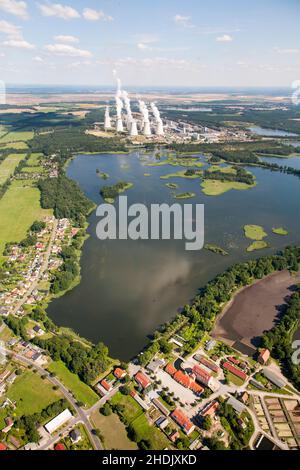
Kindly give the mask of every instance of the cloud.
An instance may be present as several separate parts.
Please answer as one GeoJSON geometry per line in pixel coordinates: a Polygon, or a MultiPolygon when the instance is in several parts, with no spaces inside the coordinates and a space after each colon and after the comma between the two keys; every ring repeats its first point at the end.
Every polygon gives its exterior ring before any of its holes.
{"type": "Polygon", "coordinates": [[[137,46],[138,49],[143,50],[152,50],[154,49],[150,46],[146,44],[142,43],[138,43],[137,46]]]}
{"type": "Polygon", "coordinates": [[[15,25],[4,20],[0,20],[0,33],[3,33],[12,38],[21,38],[22,36],[22,31],[21,27],[15,25]]]}
{"type": "Polygon", "coordinates": [[[80,15],[78,11],[72,7],[56,3],[55,4],[51,4],[47,3],[49,4],[38,4],[38,6],[43,16],[52,17],[52,16],[67,20],[73,19],[80,18],[80,15]]]}
{"type": "Polygon", "coordinates": [[[300,50],[296,48],[279,48],[277,47],[273,49],[279,54],[283,54],[290,55],[299,54],[300,50]]]}
{"type": "Polygon", "coordinates": [[[233,37],[232,36],[228,34],[224,34],[224,35],[217,37],[216,40],[218,42],[229,42],[233,41],[233,37]]]}
{"type": "Polygon", "coordinates": [[[22,31],[22,28],[6,21],[0,19],[0,33],[6,34],[6,40],[2,44],[3,46],[16,48],[27,49],[33,49],[36,47],[32,44],[31,44],[24,39],[22,31]]]}
{"type": "Polygon", "coordinates": [[[178,14],[173,17],[173,21],[178,25],[185,28],[194,28],[194,26],[191,21],[191,17],[189,16],[185,16],[178,14]]]}
{"type": "Polygon", "coordinates": [[[63,43],[74,44],[79,42],[79,39],[77,37],[69,35],[57,35],[59,36],[55,36],[54,38],[56,42],[63,43]]]}
{"type": "Polygon", "coordinates": [[[2,44],[5,46],[14,48],[27,49],[35,49],[35,45],[32,44],[28,42],[23,39],[11,39],[4,41],[2,44]]]}
{"type": "Polygon", "coordinates": [[[87,8],[86,7],[83,11],[83,16],[86,20],[91,21],[113,21],[113,17],[105,14],[103,11],[98,11],[93,9],[87,8]]]}
{"type": "Polygon", "coordinates": [[[27,9],[27,5],[25,1],[11,0],[0,0],[0,10],[1,10],[5,12],[19,17],[23,19],[27,19],[29,17],[27,9]]]}
{"type": "Polygon", "coordinates": [[[44,62],[43,58],[39,57],[41,56],[36,56],[31,59],[35,62],[40,63],[44,62]]]}
{"type": "Polygon", "coordinates": [[[45,49],[52,54],[60,56],[77,57],[92,57],[92,53],[89,51],[76,48],[74,46],[67,44],[51,44],[53,45],[49,45],[45,46],[45,49]]]}

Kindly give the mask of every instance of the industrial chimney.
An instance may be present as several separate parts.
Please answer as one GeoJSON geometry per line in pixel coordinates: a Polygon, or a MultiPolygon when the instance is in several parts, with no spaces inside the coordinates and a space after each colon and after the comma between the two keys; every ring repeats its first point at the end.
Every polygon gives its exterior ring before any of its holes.
{"type": "Polygon", "coordinates": [[[144,136],[151,136],[151,129],[149,120],[147,121],[145,121],[144,126],[144,136]]]}
{"type": "Polygon", "coordinates": [[[138,136],[138,133],[136,120],[133,119],[131,123],[130,135],[133,136],[138,136]]]}

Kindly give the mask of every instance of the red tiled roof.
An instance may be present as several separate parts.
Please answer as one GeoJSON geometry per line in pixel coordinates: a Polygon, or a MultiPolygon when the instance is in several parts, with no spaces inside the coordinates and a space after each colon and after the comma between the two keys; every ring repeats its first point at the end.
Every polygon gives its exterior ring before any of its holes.
{"type": "Polygon", "coordinates": [[[119,379],[123,378],[126,374],[126,371],[120,368],[116,368],[114,372],[115,377],[119,379]]]}
{"type": "Polygon", "coordinates": [[[54,446],[54,450],[60,451],[65,450],[66,450],[65,446],[61,443],[59,443],[54,446]]]}
{"type": "Polygon", "coordinates": [[[140,386],[145,389],[146,388],[151,384],[151,382],[149,378],[144,374],[142,372],[138,372],[135,376],[135,379],[140,386]]]}
{"type": "Polygon", "coordinates": [[[204,391],[203,387],[202,387],[194,381],[192,380],[190,384],[190,387],[189,387],[195,394],[199,395],[204,391]]]}
{"type": "Polygon", "coordinates": [[[219,407],[219,403],[215,401],[214,401],[204,408],[204,409],[201,413],[201,414],[203,417],[208,416],[210,416],[214,414],[219,407]]]}
{"type": "Polygon", "coordinates": [[[165,370],[168,374],[172,376],[176,374],[175,373],[177,372],[177,369],[172,365],[174,364],[169,363],[165,368],[165,370]]]}
{"type": "Polygon", "coordinates": [[[0,451],[4,451],[8,449],[7,448],[5,444],[1,443],[0,444],[0,451]]]}
{"type": "Polygon", "coordinates": [[[228,357],[228,360],[234,364],[237,365],[239,365],[240,361],[236,359],[233,357],[228,357]]]}
{"type": "Polygon", "coordinates": [[[102,387],[106,390],[109,391],[112,389],[112,385],[109,383],[108,383],[104,378],[101,382],[102,387]]]}
{"type": "Polygon", "coordinates": [[[258,358],[263,360],[263,362],[267,362],[268,358],[269,360],[270,355],[270,351],[267,349],[262,349],[259,356],[260,357],[258,358]]]}
{"type": "Polygon", "coordinates": [[[192,379],[181,371],[179,369],[175,374],[173,378],[179,383],[185,387],[188,388],[190,387],[191,380],[192,379]]]}
{"type": "Polygon", "coordinates": [[[199,360],[200,363],[204,365],[210,369],[215,372],[217,372],[219,371],[219,367],[214,363],[211,361],[210,361],[204,357],[201,357],[199,360]]]}
{"type": "Polygon", "coordinates": [[[186,433],[189,433],[193,427],[193,425],[191,421],[189,419],[180,409],[177,409],[172,412],[171,416],[177,423],[180,427],[186,431],[186,433]]]}
{"type": "Polygon", "coordinates": [[[246,380],[247,378],[247,374],[239,369],[235,367],[229,362],[225,362],[224,364],[223,362],[223,368],[224,368],[230,372],[243,380],[246,380]]]}
{"type": "Polygon", "coordinates": [[[198,380],[199,379],[203,381],[203,382],[207,384],[209,381],[211,377],[211,375],[206,371],[204,369],[197,365],[196,364],[193,368],[193,372],[196,376],[198,380]]]}

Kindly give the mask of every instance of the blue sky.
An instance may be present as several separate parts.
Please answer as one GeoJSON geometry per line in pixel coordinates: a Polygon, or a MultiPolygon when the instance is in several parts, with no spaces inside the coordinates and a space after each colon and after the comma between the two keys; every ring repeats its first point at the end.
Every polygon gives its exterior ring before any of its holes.
{"type": "Polygon", "coordinates": [[[115,69],[126,85],[165,86],[290,86],[294,80],[300,79],[300,42],[299,38],[300,2],[296,0],[148,0],[56,0],[0,0],[0,79],[8,83],[38,84],[109,85],[114,82],[113,73],[115,69]]]}

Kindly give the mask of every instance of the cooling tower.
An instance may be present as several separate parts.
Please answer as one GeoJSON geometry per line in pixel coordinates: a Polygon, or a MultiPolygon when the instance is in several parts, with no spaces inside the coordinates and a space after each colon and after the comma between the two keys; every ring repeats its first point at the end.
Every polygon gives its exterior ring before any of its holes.
{"type": "Polygon", "coordinates": [[[123,132],[124,128],[123,130],[123,123],[121,118],[118,118],[117,121],[117,132],[123,132]]]}
{"type": "Polygon", "coordinates": [[[147,120],[144,124],[144,136],[151,136],[151,131],[150,122],[148,121],[147,120]]]}
{"type": "Polygon", "coordinates": [[[157,122],[156,135],[161,136],[165,135],[164,134],[164,130],[162,121],[161,120],[157,122]]]}
{"type": "Polygon", "coordinates": [[[107,106],[106,109],[105,113],[105,117],[104,128],[106,129],[110,129],[111,127],[111,121],[109,111],[109,106],[107,106]]]}
{"type": "Polygon", "coordinates": [[[133,136],[137,136],[138,134],[137,125],[136,120],[132,120],[131,124],[130,135],[133,136]]]}

